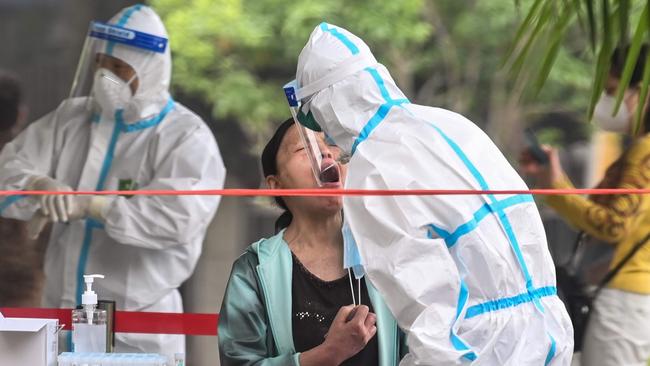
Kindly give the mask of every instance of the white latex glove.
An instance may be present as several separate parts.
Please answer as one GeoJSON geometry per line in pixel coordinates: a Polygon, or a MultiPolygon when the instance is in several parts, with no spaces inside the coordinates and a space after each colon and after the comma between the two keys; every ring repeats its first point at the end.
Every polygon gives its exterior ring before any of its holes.
{"type": "MultiPolygon", "coordinates": [[[[72,221],[90,217],[103,223],[109,206],[110,198],[104,196],[86,195],[80,196],[69,196],[67,208],[65,212],[68,221],[72,221]]],[[[55,222],[52,217],[45,214],[42,210],[38,210],[27,224],[28,237],[33,240],[37,239],[43,229],[48,222],[55,222]]]]}
{"type": "MultiPolygon", "coordinates": [[[[46,216],[50,222],[68,222],[84,218],[90,216],[98,220],[103,221],[109,198],[105,196],[87,195],[44,195],[39,197],[41,215],[36,214],[31,220],[44,221],[42,216],[46,216]]],[[[39,176],[32,179],[27,186],[29,190],[64,192],[73,192],[72,188],[49,177],[45,176],[39,176]]]]}
{"type": "MultiPolygon", "coordinates": [[[[71,196],[67,195],[44,195],[39,197],[40,209],[43,214],[48,217],[51,222],[68,222],[68,208],[71,203],[71,196]]],[[[39,176],[32,179],[28,186],[27,185],[28,190],[48,191],[61,192],[71,192],[72,188],[65,184],[59,182],[47,176],[39,176]]]]}
{"type": "Polygon", "coordinates": [[[67,217],[68,221],[73,221],[90,217],[103,223],[106,213],[106,209],[108,205],[109,199],[108,197],[99,195],[74,195],[70,197],[69,205],[67,207],[67,217]]]}

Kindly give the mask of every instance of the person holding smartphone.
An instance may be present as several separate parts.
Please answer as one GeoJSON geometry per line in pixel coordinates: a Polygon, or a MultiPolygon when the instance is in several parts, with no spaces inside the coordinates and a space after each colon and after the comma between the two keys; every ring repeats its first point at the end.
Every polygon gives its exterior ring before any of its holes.
{"type": "MultiPolygon", "coordinates": [[[[582,356],[582,365],[599,366],[645,364],[650,357],[650,245],[643,245],[650,231],[650,196],[638,194],[584,196],[577,195],[555,195],[546,197],[546,203],[571,224],[590,235],[616,246],[610,268],[614,268],[625,260],[623,266],[598,294],[585,334],[582,356]],[[637,245],[642,245],[634,252],[637,245]]],[[[595,109],[594,121],[597,126],[607,131],[625,134],[632,138],[632,143],[607,170],[604,178],[596,188],[650,188],[650,115],[648,111],[648,99],[640,101],[640,86],[643,74],[643,67],[648,55],[648,44],[642,47],[620,110],[614,116],[615,94],[617,89],[629,48],[617,48],[612,56],[612,62],[604,92],[595,109]],[[633,123],[637,110],[641,108],[641,125],[638,131],[634,131],[633,123]]],[[[523,173],[535,177],[538,188],[573,188],[560,163],[557,149],[546,146],[541,146],[548,158],[548,164],[541,164],[529,150],[523,152],[520,159],[520,167],[523,173]]]]}

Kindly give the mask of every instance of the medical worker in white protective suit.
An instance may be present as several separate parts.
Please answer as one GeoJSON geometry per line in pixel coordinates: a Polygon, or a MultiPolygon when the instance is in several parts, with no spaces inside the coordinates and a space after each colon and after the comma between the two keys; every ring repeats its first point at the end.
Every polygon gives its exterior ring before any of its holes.
{"type": "MultiPolygon", "coordinates": [[[[32,124],[0,152],[0,187],[5,190],[91,191],[96,190],[189,190],[222,188],[225,176],[225,169],[214,136],[201,118],[171,98],[168,92],[171,74],[171,59],[165,27],[155,12],[149,7],[137,5],[122,10],[106,24],[92,21],[70,97],[62,102],[58,108],[32,124]]],[[[199,257],[206,230],[219,204],[217,196],[50,196],[42,198],[13,196],[0,201],[3,216],[27,220],[34,235],[45,222],[54,222],[45,260],[46,283],[43,303],[45,307],[70,308],[80,303],[84,273],[103,273],[107,278],[95,281],[93,288],[101,299],[115,300],[118,310],[158,312],[183,312],[182,299],[177,289],[192,273],[199,257]]],[[[184,336],[117,333],[116,352],[153,352],[169,355],[184,351],[184,336]]]]}
{"type": "MultiPolygon", "coordinates": [[[[544,230],[537,208],[530,195],[482,195],[396,196],[346,197],[344,201],[346,254],[352,253],[355,238],[361,263],[354,263],[353,256],[346,258],[346,265],[362,265],[408,336],[409,353],[401,363],[405,365],[569,365],[573,349],[572,325],[563,304],[556,295],[554,266],[548,250],[544,230]]],[[[527,189],[525,184],[485,133],[463,116],[449,111],[410,103],[398,88],[385,67],[377,62],[364,42],[343,28],[324,23],[314,30],[299,57],[295,85],[295,113],[301,124],[314,130],[323,130],[350,158],[346,189],[527,189]]],[[[327,182],[328,174],[322,171],[318,179],[327,182]]]]}

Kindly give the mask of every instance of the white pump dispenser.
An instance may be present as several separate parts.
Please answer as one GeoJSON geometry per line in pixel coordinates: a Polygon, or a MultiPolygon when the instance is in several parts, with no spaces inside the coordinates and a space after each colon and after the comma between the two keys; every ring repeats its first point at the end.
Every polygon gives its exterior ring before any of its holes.
{"type": "Polygon", "coordinates": [[[82,296],[82,305],[87,316],[88,324],[93,324],[93,313],[96,308],[98,302],[97,299],[97,295],[92,289],[92,285],[95,278],[99,278],[103,279],[105,275],[97,274],[90,275],[84,275],[84,281],[86,286],[86,290],[82,296]]]}
{"type": "Polygon", "coordinates": [[[86,288],[85,292],[81,295],[81,308],[73,310],[72,315],[72,327],[73,331],[72,338],[74,352],[106,352],[107,346],[107,327],[106,323],[107,315],[106,310],[101,309],[97,309],[98,299],[97,294],[93,291],[92,286],[96,278],[105,278],[100,274],[83,275],[86,288]]]}

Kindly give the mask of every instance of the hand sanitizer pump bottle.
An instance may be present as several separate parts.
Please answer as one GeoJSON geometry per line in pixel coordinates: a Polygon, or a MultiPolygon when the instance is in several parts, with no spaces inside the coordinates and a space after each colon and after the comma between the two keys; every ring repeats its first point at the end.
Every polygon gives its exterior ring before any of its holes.
{"type": "Polygon", "coordinates": [[[82,309],[77,309],[72,311],[72,334],[73,352],[93,352],[106,353],[106,348],[107,331],[106,320],[107,314],[105,310],[97,309],[97,294],[92,289],[92,285],[95,278],[104,278],[104,275],[94,274],[92,275],[84,275],[86,290],[82,296],[82,309]]]}

